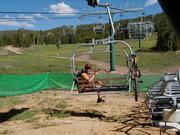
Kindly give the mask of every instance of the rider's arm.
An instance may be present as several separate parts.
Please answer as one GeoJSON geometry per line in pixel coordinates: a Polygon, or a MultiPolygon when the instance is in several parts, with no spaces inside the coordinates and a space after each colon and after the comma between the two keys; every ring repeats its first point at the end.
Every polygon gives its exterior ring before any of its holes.
{"type": "Polygon", "coordinates": [[[87,73],[83,73],[82,76],[83,78],[89,82],[92,82],[96,75],[96,73],[93,73],[92,77],[91,75],[90,77],[87,73]]]}

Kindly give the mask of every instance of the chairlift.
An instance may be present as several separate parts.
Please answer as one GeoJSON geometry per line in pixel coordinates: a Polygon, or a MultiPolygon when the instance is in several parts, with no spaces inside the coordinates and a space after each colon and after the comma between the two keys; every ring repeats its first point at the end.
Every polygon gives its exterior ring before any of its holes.
{"type": "Polygon", "coordinates": [[[96,34],[102,34],[103,33],[105,29],[105,25],[103,24],[99,24],[97,25],[93,28],[93,29],[96,34]]]}
{"type": "Polygon", "coordinates": [[[117,26],[116,29],[115,37],[116,35],[117,37],[126,32],[128,29],[127,27],[123,27],[117,26]]]}
{"type": "Polygon", "coordinates": [[[129,31],[129,38],[134,39],[143,39],[150,35],[154,32],[154,26],[152,22],[151,21],[148,21],[144,22],[138,22],[128,23],[128,26],[127,27],[129,31]]]}
{"type": "MultiPolygon", "coordinates": [[[[71,70],[74,80],[71,89],[71,95],[81,95],[85,95],[89,93],[95,94],[100,93],[107,93],[107,94],[111,93],[115,93],[124,91],[128,91],[134,90],[135,94],[135,101],[138,101],[139,82],[140,72],[137,65],[137,56],[134,52],[129,44],[124,41],[120,40],[115,40],[117,41],[112,40],[114,36],[115,32],[114,25],[112,19],[112,17],[110,11],[109,4],[103,4],[105,5],[95,3],[91,3],[98,0],[88,0],[88,4],[92,6],[98,5],[98,6],[106,8],[107,10],[111,25],[112,29],[112,33],[106,38],[101,40],[93,41],[92,46],[93,44],[95,48],[98,42],[98,44],[106,45],[110,45],[110,44],[119,42],[127,46],[129,50],[129,52],[128,54],[125,50],[124,52],[126,56],[128,70],[127,77],[125,77],[119,76],[115,78],[111,78],[110,74],[111,73],[107,72],[106,73],[108,77],[100,79],[100,81],[104,81],[107,83],[103,83],[100,87],[94,83],[89,84],[83,80],[79,79],[81,78],[77,76],[76,65],[76,61],[77,56],[82,55],[82,51],[81,49],[81,54],[78,54],[76,50],[83,46],[81,45],[79,46],[74,50],[73,55],[71,59],[71,70]],[[119,83],[114,85],[112,82],[116,80],[126,81],[123,83],[119,83]],[[75,94],[73,92],[75,86],[76,84],[79,93],[75,94]],[[83,87],[83,91],[81,90],[83,87]]],[[[83,53],[83,55],[89,55],[89,52],[88,54],[83,53]]],[[[96,52],[96,54],[101,53],[103,53],[101,52],[96,52]]],[[[122,50],[119,51],[123,52],[122,50]]],[[[105,51],[103,52],[104,54],[105,52],[105,51]]]]}
{"type": "MultiPolygon", "coordinates": [[[[71,70],[74,80],[74,81],[71,88],[71,95],[85,95],[100,93],[107,94],[116,94],[121,93],[125,91],[130,91],[135,90],[135,99],[137,102],[138,98],[139,84],[139,80],[138,80],[140,72],[134,61],[135,61],[136,56],[134,52],[133,53],[131,48],[126,42],[122,41],[121,42],[121,43],[127,45],[129,49],[130,54],[129,54],[125,51],[120,50],[116,50],[116,53],[124,52],[126,57],[127,63],[127,67],[128,71],[126,75],[125,73],[124,76],[116,74],[116,76],[112,76],[114,75],[110,73],[107,69],[104,75],[106,75],[102,78],[98,78],[94,81],[99,81],[103,82],[103,86],[99,86],[92,82],[91,84],[88,84],[88,82],[84,80],[80,79],[82,78],[78,76],[77,77],[78,73],[76,65],[78,64],[76,60],[78,56],[84,55],[103,54],[111,52],[108,50],[107,49],[109,46],[109,44],[107,44],[107,48],[106,49],[105,51],[94,52],[82,53],[82,49],[79,49],[85,45],[80,45],[74,50],[73,55],[71,59],[71,70]],[[74,94],[74,88],[76,85],[79,93],[76,93],[74,94]],[[78,49],[80,50],[81,54],[78,54],[78,49]],[[83,92],[82,90],[83,88],[83,92]]],[[[94,48],[98,45],[94,44],[93,48],[94,48]]],[[[105,71],[102,69],[97,69],[100,71],[105,71]]]]}
{"type": "Polygon", "coordinates": [[[105,24],[103,24],[102,16],[99,16],[99,17],[101,23],[96,24],[94,28],[94,32],[97,34],[102,34],[104,32],[105,28],[105,24]]]}
{"type": "MultiPolygon", "coordinates": [[[[79,63],[76,60],[78,56],[87,55],[91,55],[89,56],[96,54],[104,56],[106,53],[109,57],[109,44],[106,49],[103,52],[102,50],[97,52],[93,51],[86,53],[77,54],[77,48],[73,53],[73,55],[71,59],[71,71],[74,78],[74,81],[71,88],[71,95],[93,95],[99,93],[99,92],[103,94],[116,94],[121,93],[124,91],[129,91],[129,84],[127,74],[122,75],[118,75],[110,72],[109,70],[101,69],[95,69],[93,70],[97,70],[101,73],[100,74],[92,83],[88,83],[86,80],[82,80],[80,76],[77,76],[79,71],[82,71],[83,69],[81,70],[77,69],[76,65],[79,63]],[[98,86],[95,82],[98,82],[96,81],[104,83],[103,84],[102,86],[98,86]],[[77,86],[78,92],[79,93],[75,92],[74,91],[75,86],[77,86]],[[108,47],[108,51],[107,49],[108,47]],[[83,92],[82,90],[83,88],[83,92]]],[[[76,47],[79,49],[84,46],[81,45],[81,46],[76,47]]],[[[117,50],[118,53],[122,52],[121,50],[117,50]]],[[[93,49],[97,47],[95,46],[94,46],[93,49]]]]}

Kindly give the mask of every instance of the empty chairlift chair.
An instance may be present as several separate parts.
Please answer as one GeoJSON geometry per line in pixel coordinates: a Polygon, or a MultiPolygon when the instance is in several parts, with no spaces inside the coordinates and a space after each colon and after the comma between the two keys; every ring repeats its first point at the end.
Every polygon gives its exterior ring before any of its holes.
{"type": "Polygon", "coordinates": [[[173,108],[180,109],[180,84],[178,78],[179,71],[175,73],[166,73],[161,80],[152,86],[149,90],[147,94],[148,100],[147,98],[148,104],[149,113],[152,115],[152,118],[156,118],[151,120],[156,121],[159,119],[155,119],[159,117],[159,118],[163,116],[163,109],[169,109],[173,108]]]}
{"type": "Polygon", "coordinates": [[[105,29],[105,25],[103,24],[99,24],[97,25],[93,28],[93,29],[96,34],[102,34],[103,33],[105,29]]]}
{"type": "Polygon", "coordinates": [[[163,121],[159,122],[160,131],[160,135],[161,135],[162,131],[164,133],[174,132],[177,134],[175,135],[180,135],[180,109],[164,109],[163,112],[163,121]]]}

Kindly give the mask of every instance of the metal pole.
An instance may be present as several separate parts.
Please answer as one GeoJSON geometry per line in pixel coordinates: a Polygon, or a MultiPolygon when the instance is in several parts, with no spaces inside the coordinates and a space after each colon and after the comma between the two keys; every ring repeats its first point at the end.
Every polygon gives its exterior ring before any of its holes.
{"type": "Polygon", "coordinates": [[[141,48],[141,26],[142,25],[138,24],[139,28],[139,48],[141,48]]]}
{"type": "Polygon", "coordinates": [[[139,33],[139,48],[141,48],[141,38],[139,33]]]}
{"type": "MultiPolygon", "coordinates": [[[[116,62],[115,57],[115,43],[113,42],[111,43],[110,44],[110,71],[116,71],[115,66],[115,60],[116,62]]],[[[110,35],[112,35],[113,29],[111,26],[111,22],[112,23],[110,19],[109,21],[109,23],[110,27],[109,25],[110,31],[109,29],[110,35]]],[[[114,41],[114,34],[113,37],[112,36],[111,41],[114,41]]],[[[111,14],[112,18],[113,21],[113,14],[111,14]]]]}

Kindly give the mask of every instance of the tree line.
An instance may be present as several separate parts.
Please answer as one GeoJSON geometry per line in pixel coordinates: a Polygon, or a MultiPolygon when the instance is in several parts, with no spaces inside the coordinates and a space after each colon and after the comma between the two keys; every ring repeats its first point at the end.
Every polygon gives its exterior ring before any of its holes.
{"type": "Polygon", "coordinates": [[[180,49],[180,43],[177,35],[176,34],[174,29],[173,29],[171,24],[167,18],[165,14],[158,14],[155,19],[155,24],[157,25],[155,25],[158,36],[156,46],[154,49],[158,51],[175,51],[180,49]]]}
{"type": "MultiPolygon", "coordinates": [[[[93,29],[100,24],[87,24],[85,25],[80,25],[75,27],[71,26],[63,26],[48,30],[44,31],[32,31],[23,29],[7,31],[1,31],[0,34],[0,46],[13,45],[19,47],[28,47],[33,44],[39,44],[43,45],[50,44],[54,44],[58,45],[63,44],[86,43],[91,42],[92,37],[96,39],[106,38],[109,34],[109,24],[104,24],[105,28],[102,34],[96,34],[93,29]]],[[[180,45],[175,33],[165,14],[163,13],[159,13],[161,14],[151,15],[143,17],[144,21],[149,20],[150,20],[154,23],[155,31],[158,35],[156,46],[154,49],[158,51],[175,51],[179,49],[180,49],[180,45]]],[[[136,19],[123,20],[115,22],[114,22],[116,30],[115,39],[127,39],[129,38],[127,29],[124,29],[120,31],[117,29],[122,28],[126,28],[128,24],[128,22],[134,22],[139,21],[142,19],[140,18],[134,18],[136,19]]]]}

